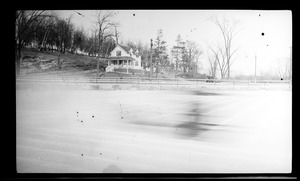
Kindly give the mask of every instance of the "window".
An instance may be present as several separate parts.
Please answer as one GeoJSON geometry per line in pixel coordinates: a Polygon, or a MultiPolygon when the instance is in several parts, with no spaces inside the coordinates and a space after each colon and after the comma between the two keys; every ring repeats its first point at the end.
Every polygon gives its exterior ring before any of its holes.
{"type": "Polygon", "coordinates": [[[121,56],[121,51],[116,51],[116,56],[121,56]]]}
{"type": "Polygon", "coordinates": [[[135,64],[135,66],[138,66],[138,61],[136,61],[135,64]]]}

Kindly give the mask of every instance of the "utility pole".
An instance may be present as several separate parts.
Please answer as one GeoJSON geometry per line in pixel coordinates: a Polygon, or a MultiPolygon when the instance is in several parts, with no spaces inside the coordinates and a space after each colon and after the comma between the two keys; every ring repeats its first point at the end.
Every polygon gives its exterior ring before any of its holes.
{"type": "Polygon", "coordinates": [[[153,68],[152,57],[152,45],[153,47],[152,39],[150,39],[151,43],[150,44],[151,49],[150,52],[151,50],[150,55],[150,67],[151,65],[150,70],[150,77],[152,77],[153,68]]]}

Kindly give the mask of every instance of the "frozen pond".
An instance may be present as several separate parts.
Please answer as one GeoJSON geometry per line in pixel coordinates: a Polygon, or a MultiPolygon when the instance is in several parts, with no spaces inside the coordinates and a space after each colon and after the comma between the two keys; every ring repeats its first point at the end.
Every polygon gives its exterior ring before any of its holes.
{"type": "Polygon", "coordinates": [[[76,90],[72,91],[62,90],[16,90],[17,136],[17,172],[22,173],[90,173],[117,172],[122,173],[219,173],[291,173],[291,91],[252,90],[248,91],[207,91],[144,91],[140,90],[132,91],[121,90],[115,91],[87,90],[76,90]]]}

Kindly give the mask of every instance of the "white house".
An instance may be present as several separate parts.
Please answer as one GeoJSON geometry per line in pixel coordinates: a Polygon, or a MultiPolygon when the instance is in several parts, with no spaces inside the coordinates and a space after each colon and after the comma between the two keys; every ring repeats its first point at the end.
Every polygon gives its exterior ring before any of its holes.
{"type": "Polygon", "coordinates": [[[113,69],[118,69],[122,68],[127,69],[127,73],[128,73],[128,69],[142,69],[141,62],[141,56],[138,55],[138,50],[135,52],[133,52],[133,50],[121,45],[117,45],[110,53],[110,55],[107,59],[108,63],[108,65],[106,69],[106,72],[111,72],[115,70],[113,69]]]}

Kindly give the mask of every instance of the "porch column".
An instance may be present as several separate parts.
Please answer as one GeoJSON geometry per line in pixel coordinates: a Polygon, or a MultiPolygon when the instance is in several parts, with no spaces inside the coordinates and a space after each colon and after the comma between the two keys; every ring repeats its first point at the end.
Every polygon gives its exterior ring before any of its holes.
{"type": "Polygon", "coordinates": [[[128,59],[127,61],[127,74],[128,72],[128,59]]]}

